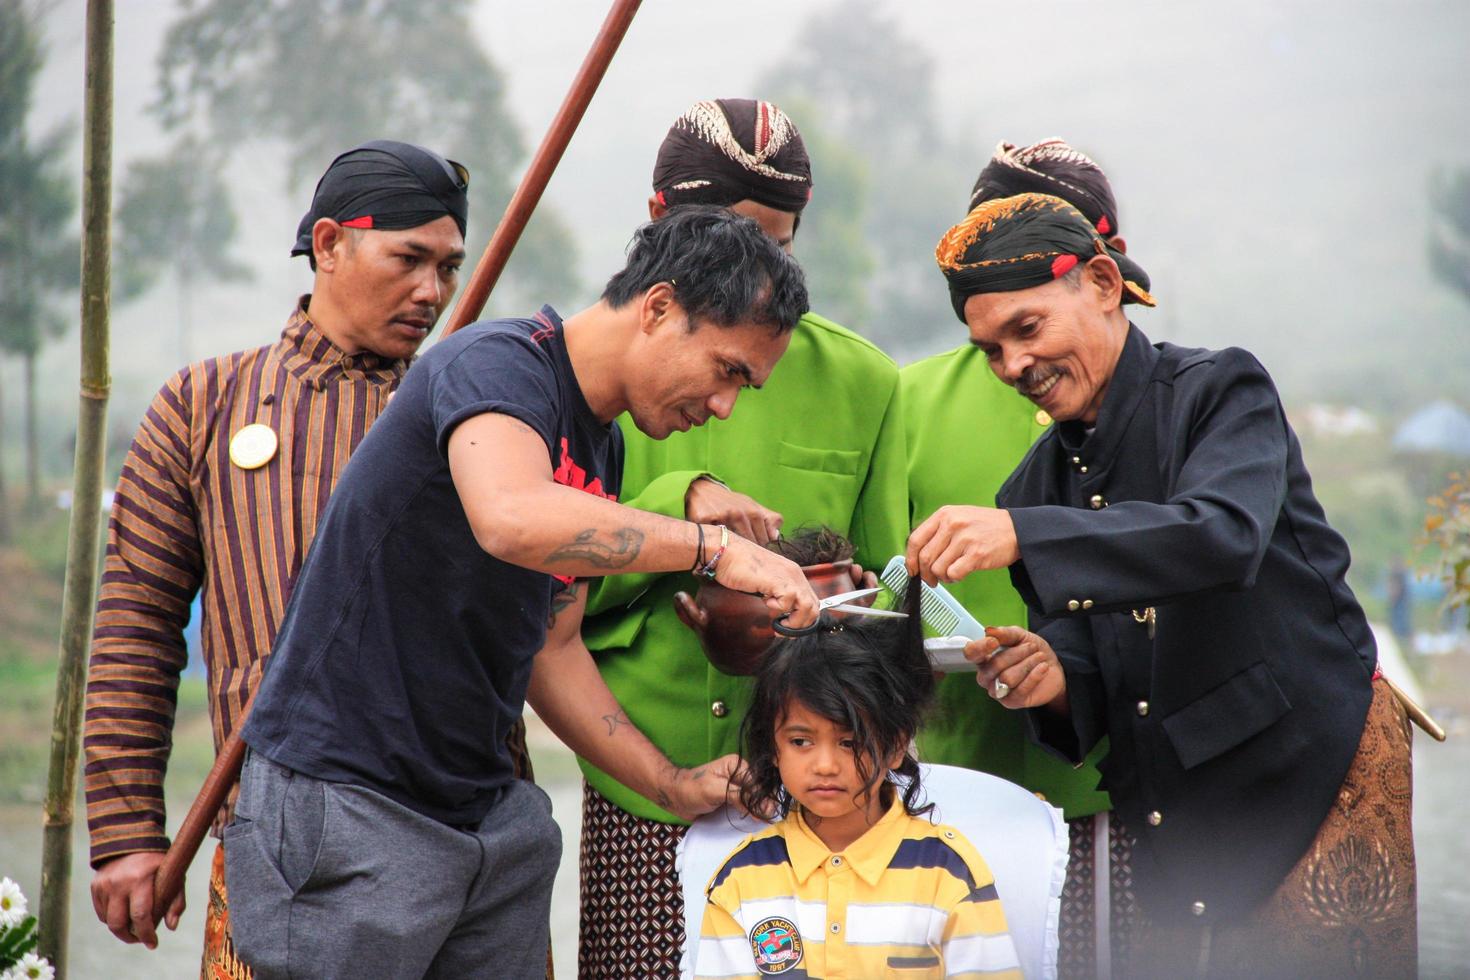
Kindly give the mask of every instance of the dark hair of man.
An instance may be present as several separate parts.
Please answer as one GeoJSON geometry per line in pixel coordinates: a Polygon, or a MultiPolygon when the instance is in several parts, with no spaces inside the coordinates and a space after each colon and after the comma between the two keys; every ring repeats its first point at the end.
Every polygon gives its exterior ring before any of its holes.
{"type": "Polygon", "coordinates": [[[757,674],[753,700],[741,729],[742,753],[749,770],[739,789],[742,805],[754,812],[776,811],[783,817],[789,814],[795,800],[782,784],[777,761],[776,731],[794,701],[852,733],[856,771],[867,792],[879,791],[882,804],[891,805],[896,784],[886,779],[885,762],[897,750],[904,750],[902,761],[894,771],[903,781],[902,801],[909,815],[919,816],[934,808],[932,803],[920,805],[922,790],[918,764],[907,749],[934,697],[935,680],[925,652],[918,603],[921,589],[916,579],[909,584],[906,620],[863,620],[855,616],[839,620],[824,615],[818,632],[809,636],[777,641],[757,674]]]}
{"type": "Polygon", "coordinates": [[[766,547],[802,567],[845,561],[852,558],[856,552],[853,543],[830,527],[823,525],[804,525],[768,543],[766,547]]]}
{"type": "Polygon", "coordinates": [[[692,330],[708,320],[721,328],[750,322],[769,326],[777,335],[791,330],[810,307],[803,274],[797,262],[768,237],[754,221],[715,205],[684,205],[671,208],[662,218],[639,227],[629,244],[626,267],[608,281],[601,298],[615,309],[626,305],[660,282],[672,283],[675,300],[688,316],[692,330]]]}

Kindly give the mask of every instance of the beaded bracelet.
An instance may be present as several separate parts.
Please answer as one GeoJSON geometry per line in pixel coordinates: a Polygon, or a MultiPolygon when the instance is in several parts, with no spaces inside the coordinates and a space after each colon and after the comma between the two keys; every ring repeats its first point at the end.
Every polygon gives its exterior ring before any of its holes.
{"type": "Polygon", "coordinates": [[[721,533],[720,544],[711,558],[701,567],[696,570],[695,574],[702,576],[712,581],[716,579],[716,568],[719,561],[726,551],[730,540],[730,533],[725,525],[717,525],[721,533]]]}

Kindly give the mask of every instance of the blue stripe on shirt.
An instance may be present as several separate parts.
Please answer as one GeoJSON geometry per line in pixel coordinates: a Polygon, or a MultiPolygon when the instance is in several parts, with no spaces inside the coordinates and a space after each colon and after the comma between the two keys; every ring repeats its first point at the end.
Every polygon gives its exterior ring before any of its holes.
{"type": "Polygon", "coordinates": [[[980,888],[973,889],[970,894],[966,897],[965,901],[979,903],[998,900],[998,892],[993,882],[980,888]]]}
{"type": "Polygon", "coordinates": [[[777,835],[752,841],[746,847],[729,859],[709,887],[707,893],[719,887],[733,871],[741,867],[778,865],[791,863],[784,837],[777,835]]]}
{"type": "Polygon", "coordinates": [[[964,883],[973,891],[976,884],[964,860],[944,842],[937,838],[905,839],[898,847],[888,866],[889,869],[936,868],[945,870],[964,883]]]}

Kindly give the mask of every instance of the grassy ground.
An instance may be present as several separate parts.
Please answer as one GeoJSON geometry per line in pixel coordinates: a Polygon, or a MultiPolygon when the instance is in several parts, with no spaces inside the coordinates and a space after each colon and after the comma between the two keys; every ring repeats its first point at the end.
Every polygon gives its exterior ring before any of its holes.
{"type": "Polygon", "coordinates": [[[16,539],[10,547],[0,547],[0,615],[0,802],[40,802],[44,793],[61,603],[61,568],[47,559],[59,546],[64,568],[66,521],[43,518],[17,522],[16,539]]]}
{"type": "MultiPolygon", "coordinates": [[[[0,548],[0,604],[0,803],[40,803],[44,796],[49,752],[68,525],[68,513],[52,509],[32,518],[17,520],[14,541],[0,548]]],[[[170,772],[197,785],[207,771],[212,759],[202,678],[185,677],[179,686],[178,735],[170,772]]]]}

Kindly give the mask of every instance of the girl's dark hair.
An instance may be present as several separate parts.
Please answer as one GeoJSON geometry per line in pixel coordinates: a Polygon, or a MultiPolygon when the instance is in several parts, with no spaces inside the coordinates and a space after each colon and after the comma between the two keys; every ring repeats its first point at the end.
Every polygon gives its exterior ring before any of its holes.
{"type": "Polygon", "coordinates": [[[935,680],[925,651],[918,604],[920,589],[917,579],[910,582],[905,604],[908,619],[896,620],[850,616],[842,619],[824,616],[817,634],[776,642],[757,674],[753,702],[742,724],[741,737],[748,772],[740,787],[740,800],[748,811],[789,813],[794,801],[782,784],[777,762],[776,730],[793,700],[853,733],[856,768],[867,792],[879,791],[885,775],[883,761],[900,748],[905,754],[895,772],[906,781],[902,799],[907,812],[915,817],[931,811],[933,803],[920,805],[921,788],[918,764],[907,748],[934,696],[935,680]]]}

